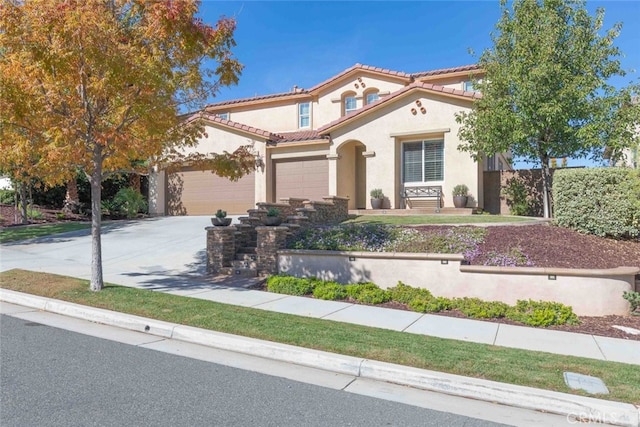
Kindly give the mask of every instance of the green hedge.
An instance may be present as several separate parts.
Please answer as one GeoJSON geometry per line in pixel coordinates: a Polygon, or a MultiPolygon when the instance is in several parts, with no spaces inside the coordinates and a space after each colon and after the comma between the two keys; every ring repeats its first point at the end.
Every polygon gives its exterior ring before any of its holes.
{"type": "Polygon", "coordinates": [[[284,275],[273,275],[267,281],[268,291],[293,295],[307,295],[312,294],[316,298],[326,300],[343,300],[349,297],[361,303],[370,304],[381,304],[389,301],[393,301],[405,304],[413,311],[425,313],[434,313],[456,309],[470,318],[506,318],[533,326],[545,326],[569,324],[573,325],[579,323],[579,319],[573,312],[571,307],[555,302],[531,301],[519,300],[514,307],[499,301],[484,301],[477,298],[455,298],[435,297],[429,290],[422,288],[415,288],[400,282],[394,287],[384,290],[373,283],[362,283],[346,285],[331,281],[325,281],[315,278],[300,278],[284,275]]]}
{"type": "Polygon", "coordinates": [[[636,237],[640,235],[640,171],[631,169],[615,168],[590,168],[586,169],[568,169],[555,171],[553,184],[554,206],[555,210],[554,217],[558,225],[576,230],[583,233],[616,238],[636,237]]]}

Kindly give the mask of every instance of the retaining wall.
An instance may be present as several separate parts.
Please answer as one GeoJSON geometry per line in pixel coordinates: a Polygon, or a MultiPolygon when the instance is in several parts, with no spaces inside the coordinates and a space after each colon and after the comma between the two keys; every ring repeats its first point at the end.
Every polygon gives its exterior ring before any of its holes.
{"type": "Polygon", "coordinates": [[[408,285],[429,289],[435,296],[454,297],[476,297],[489,301],[500,301],[513,305],[518,300],[555,301],[571,306],[578,316],[627,315],[630,309],[629,303],[622,298],[623,292],[635,289],[635,275],[639,273],[640,269],[635,267],[622,267],[598,270],[594,269],[541,268],[531,267],[497,267],[462,265],[463,255],[441,254],[388,253],[291,250],[280,250],[278,254],[278,269],[280,273],[301,277],[313,277],[345,283],[372,282],[383,288],[394,287],[400,280],[408,285]]]}

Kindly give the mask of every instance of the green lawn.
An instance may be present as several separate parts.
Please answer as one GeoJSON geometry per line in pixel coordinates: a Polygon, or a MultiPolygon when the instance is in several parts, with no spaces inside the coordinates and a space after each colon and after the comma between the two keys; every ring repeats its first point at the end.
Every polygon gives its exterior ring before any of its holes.
{"type": "Polygon", "coordinates": [[[343,222],[344,223],[369,223],[393,225],[420,225],[443,224],[471,224],[494,223],[503,223],[514,222],[531,221],[531,218],[514,216],[490,215],[396,215],[390,214],[388,215],[361,215],[343,222]]]}
{"type": "Polygon", "coordinates": [[[7,227],[1,230],[0,231],[0,243],[3,243],[22,240],[50,235],[72,231],[90,228],[90,224],[82,223],[69,222],[67,223],[61,223],[26,226],[7,227]]]}
{"type": "Polygon", "coordinates": [[[569,393],[582,394],[568,389],[563,380],[563,371],[569,371],[600,377],[611,391],[609,395],[597,397],[636,404],[640,404],[640,369],[634,365],[528,351],[438,338],[247,308],[151,291],[110,285],[99,293],[89,292],[87,281],[62,276],[18,270],[0,273],[0,286],[9,289],[196,327],[342,354],[467,376],[569,393]]]}

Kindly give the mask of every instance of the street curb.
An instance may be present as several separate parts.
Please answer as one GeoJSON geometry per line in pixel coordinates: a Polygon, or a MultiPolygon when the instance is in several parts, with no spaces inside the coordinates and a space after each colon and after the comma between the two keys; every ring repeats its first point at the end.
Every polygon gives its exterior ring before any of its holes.
{"type": "Polygon", "coordinates": [[[473,399],[566,416],[569,423],[585,421],[598,422],[625,427],[640,427],[640,409],[634,405],[569,394],[466,377],[359,358],[212,331],[101,309],[8,290],[0,289],[0,300],[45,311],[154,335],[198,344],[224,350],[335,372],[473,399]]]}

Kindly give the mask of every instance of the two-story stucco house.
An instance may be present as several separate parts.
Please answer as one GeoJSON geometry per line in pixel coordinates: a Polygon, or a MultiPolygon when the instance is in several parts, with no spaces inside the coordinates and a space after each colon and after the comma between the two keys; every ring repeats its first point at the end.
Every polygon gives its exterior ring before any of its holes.
{"type": "Polygon", "coordinates": [[[194,149],[202,153],[232,151],[240,146],[251,144],[258,158],[256,171],[235,182],[187,167],[173,173],[159,171],[152,175],[150,183],[150,209],[152,213],[172,215],[207,215],[221,208],[231,213],[243,213],[259,202],[277,202],[280,198],[297,197],[320,200],[327,195],[349,197],[349,209],[368,209],[370,189],[381,188],[386,198],[384,207],[388,209],[408,209],[420,205],[421,200],[405,199],[405,188],[430,187],[442,189],[441,207],[453,207],[451,191],[455,185],[466,184],[470,190],[469,207],[483,207],[483,171],[509,168],[509,157],[500,154],[476,163],[468,153],[458,151],[459,139],[455,113],[471,109],[474,98],[481,95],[471,88],[471,78],[482,78],[482,71],[475,65],[421,72],[412,74],[357,64],[309,89],[295,88],[290,92],[213,103],[198,113],[206,122],[206,135],[194,149]]]}

